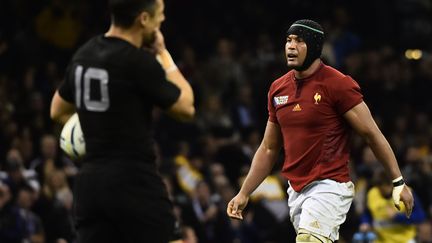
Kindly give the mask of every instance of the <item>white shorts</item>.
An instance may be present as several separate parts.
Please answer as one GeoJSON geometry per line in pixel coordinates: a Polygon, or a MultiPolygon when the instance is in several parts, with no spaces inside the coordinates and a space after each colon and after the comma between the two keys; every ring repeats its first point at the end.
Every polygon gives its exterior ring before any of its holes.
{"type": "Polygon", "coordinates": [[[297,233],[300,228],[305,229],[312,232],[329,238],[333,241],[338,240],[339,236],[339,230],[340,226],[345,220],[354,196],[354,184],[351,182],[341,183],[328,179],[313,182],[307,186],[300,192],[295,192],[290,186],[287,191],[288,195],[288,203],[290,214],[290,218],[297,233]]]}

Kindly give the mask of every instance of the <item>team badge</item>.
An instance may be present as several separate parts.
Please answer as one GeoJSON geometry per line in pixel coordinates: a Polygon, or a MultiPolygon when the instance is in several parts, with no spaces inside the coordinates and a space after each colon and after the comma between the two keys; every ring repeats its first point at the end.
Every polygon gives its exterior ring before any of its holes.
{"type": "Polygon", "coordinates": [[[315,103],[315,104],[319,104],[317,103],[321,101],[321,95],[319,93],[315,93],[314,97],[315,103]]]}

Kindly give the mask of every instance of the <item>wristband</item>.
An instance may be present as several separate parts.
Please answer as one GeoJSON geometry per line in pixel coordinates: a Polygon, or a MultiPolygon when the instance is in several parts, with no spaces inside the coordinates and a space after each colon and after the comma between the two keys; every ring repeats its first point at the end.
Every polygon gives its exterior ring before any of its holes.
{"type": "Polygon", "coordinates": [[[402,176],[401,176],[397,178],[392,181],[393,185],[393,187],[395,187],[400,186],[405,184],[404,180],[402,176]]]}

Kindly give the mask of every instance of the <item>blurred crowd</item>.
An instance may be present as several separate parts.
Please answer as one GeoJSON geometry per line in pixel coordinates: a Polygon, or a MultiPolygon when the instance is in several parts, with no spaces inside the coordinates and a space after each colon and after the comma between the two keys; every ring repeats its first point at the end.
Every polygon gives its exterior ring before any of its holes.
{"type": "MultiPolygon", "coordinates": [[[[398,220],[400,212],[388,207],[379,220],[375,219],[373,199],[386,194],[373,189],[383,184],[381,165],[364,142],[354,134],[352,139],[351,176],[356,185],[356,196],[346,222],[342,227],[340,242],[349,242],[359,233],[379,233],[380,221],[412,228],[417,242],[432,242],[432,101],[429,96],[432,79],[432,2],[427,0],[367,1],[323,1],[319,3],[312,1],[228,1],[166,0],[166,21],[163,27],[167,44],[178,66],[193,87],[196,98],[197,117],[193,123],[177,123],[158,109],[154,111],[156,147],[159,168],[172,198],[185,242],[223,243],[294,242],[295,233],[290,224],[286,199],[287,183],[278,173],[283,161],[282,154],[273,172],[254,193],[242,221],[231,220],[226,216],[225,209],[228,202],[236,193],[249,168],[251,160],[261,140],[267,119],[267,92],[271,82],[287,71],[284,50],[286,28],[297,18],[313,18],[324,25],[326,41],[323,53],[324,62],[352,76],[360,85],[375,119],[394,150],[406,181],[417,195],[416,206],[420,213],[410,221],[398,220]],[[404,52],[408,47],[423,50],[419,60],[407,59],[404,52]]],[[[71,210],[73,198],[72,190],[74,178],[80,167],[79,161],[71,161],[59,148],[58,137],[61,127],[49,120],[49,107],[52,95],[62,79],[69,59],[78,46],[94,35],[103,33],[110,23],[105,0],[86,1],[58,0],[31,1],[19,0],[2,0],[0,4],[0,242],[73,243],[75,239],[71,210]]]]}

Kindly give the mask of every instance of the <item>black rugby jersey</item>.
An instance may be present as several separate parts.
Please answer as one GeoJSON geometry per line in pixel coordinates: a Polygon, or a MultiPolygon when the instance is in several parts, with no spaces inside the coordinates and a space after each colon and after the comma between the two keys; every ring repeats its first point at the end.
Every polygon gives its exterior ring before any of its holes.
{"type": "Polygon", "coordinates": [[[67,69],[64,82],[60,85],[59,92],[60,96],[67,101],[75,104],[78,113],[86,144],[86,159],[120,157],[138,159],[153,162],[155,158],[152,139],[152,109],[156,106],[166,109],[175,103],[180,94],[180,89],[166,79],[165,72],[157,61],[154,55],[144,50],[137,48],[125,40],[113,37],[106,37],[101,35],[91,39],[78,50],[73,57],[67,69]]]}

